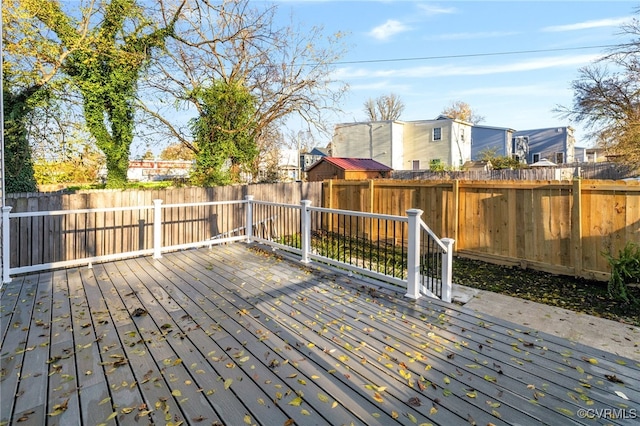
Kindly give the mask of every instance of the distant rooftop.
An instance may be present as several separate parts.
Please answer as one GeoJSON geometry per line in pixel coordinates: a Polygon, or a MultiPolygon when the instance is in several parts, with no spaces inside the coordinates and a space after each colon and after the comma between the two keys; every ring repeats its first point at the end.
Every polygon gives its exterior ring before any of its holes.
{"type": "Polygon", "coordinates": [[[324,157],[321,161],[327,161],[344,170],[359,171],[359,170],[376,171],[389,171],[393,169],[379,162],[372,159],[362,158],[353,158],[331,157],[324,157]]]}

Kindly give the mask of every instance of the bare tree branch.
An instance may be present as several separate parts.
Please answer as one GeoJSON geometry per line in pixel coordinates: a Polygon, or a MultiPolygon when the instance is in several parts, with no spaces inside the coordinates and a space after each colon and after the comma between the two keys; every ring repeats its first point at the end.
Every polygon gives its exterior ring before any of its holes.
{"type": "MultiPolygon", "coordinates": [[[[275,24],[276,6],[258,5],[247,0],[227,0],[220,3],[203,0],[190,1],[181,14],[175,38],[167,43],[167,54],[153,65],[152,77],[146,81],[140,99],[146,112],[157,119],[169,137],[187,144],[191,143],[191,135],[185,133],[179,125],[201,113],[201,107],[193,93],[200,88],[209,86],[215,81],[222,81],[228,84],[239,82],[255,96],[258,106],[254,119],[257,124],[258,145],[264,150],[283,139],[277,129],[293,116],[297,116],[309,126],[328,134],[326,114],[337,112],[337,106],[346,89],[344,85],[331,80],[333,64],[341,55],[342,33],[325,38],[321,28],[304,29],[291,25],[279,29],[275,24]]],[[[166,2],[162,5],[165,12],[173,7],[166,2]]]]}

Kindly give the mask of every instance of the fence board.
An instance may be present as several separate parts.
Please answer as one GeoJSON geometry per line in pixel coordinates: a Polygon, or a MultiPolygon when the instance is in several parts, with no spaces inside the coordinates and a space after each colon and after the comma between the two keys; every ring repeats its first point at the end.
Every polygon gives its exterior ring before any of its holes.
{"type": "MultiPolygon", "coordinates": [[[[153,243],[153,209],[127,211],[12,219],[10,223],[10,267],[62,261],[95,255],[99,256],[151,248],[153,243]]],[[[322,206],[322,182],[311,183],[243,185],[210,188],[188,187],[153,190],[99,190],[74,193],[35,193],[7,194],[7,205],[12,207],[11,213],[112,207],[153,206],[153,199],[162,199],[164,206],[171,203],[241,200],[248,194],[254,195],[255,199],[287,204],[299,204],[302,199],[310,199],[313,205],[322,206]]],[[[163,209],[164,223],[162,234],[165,245],[187,243],[204,240],[226,231],[244,226],[244,213],[232,214],[232,207],[203,207],[163,209]]]]}
{"type": "MultiPolygon", "coordinates": [[[[636,182],[585,180],[579,181],[504,181],[404,180],[337,181],[284,184],[269,184],[207,188],[179,188],[148,191],[90,191],[74,194],[7,194],[7,205],[13,206],[12,213],[31,210],[74,209],[97,207],[152,205],[152,199],[163,199],[164,204],[224,200],[239,200],[249,193],[257,199],[284,204],[298,204],[301,199],[311,199],[312,205],[403,216],[410,207],[424,210],[423,220],[441,237],[455,237],[457,253],[499,263],[527,265],[538,269],[602,279],[608,279],[609,267],[602,250],[611,250],[615,255],[629,241],[640,243],[640,184],[636,182]]],[[[36,260],[43,263],[152,247],[152,209],[139,213],[117,212],[88,217],[84,215],[13,219],[10,225],[11,267],[25,266],[36,260]]],[[[244,225],[243,212],[232,213],[230,207],[202,208],[178,211],[163,209],[166,222],[163,231],[165,245],[205,239],[244,225]]],[[[374,238],[378,232],[374,224],[364,221],[353,225],[355,230],[361,229],[374,238]]],[[[327,226],[332,230],[331,217],[327,216],[327,226]]],[[[380,232],[391,235],[394,229],[380,232]]],[[[272,230],[282,226],[272,223],[272,230]]]]}
{"type": "Polygon", "coordinates": [[[334,180],[324,183],[324,206],[339,209],[353,209],[354,200],[366,199],[373,190],[373,204],[375,213],[404,215],[408,208],[419,208],[424,211],[423,219],[441,237],[456,237],[455,248],[459,254],[501,264],[521,265],[551,272],[607,280],[610,272],[609,264],[602,255],[603,250],[612,250],[615,255],[629,241],[640,244],[640,184],[636,182],[591,180],[573,181],[523,181],[381,180],[359,182],[334,180]]]}

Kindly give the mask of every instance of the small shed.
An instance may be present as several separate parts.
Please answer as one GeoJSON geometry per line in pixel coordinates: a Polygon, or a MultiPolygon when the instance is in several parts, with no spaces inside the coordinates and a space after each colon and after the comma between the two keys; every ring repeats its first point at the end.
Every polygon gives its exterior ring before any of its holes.
{"type": "Polygon", "coordinates": [[[536,167],[555,167],[558,165],[557,164],[552,162],[545,158],[543,158],[536,162],[529,165],[529,167],[535,168],[536,167]]]}
{"type": "Polygon", "coordinates": [[[358,158],[324,157],[311,166],[307,171],[307,175],[308,181],[321,181],[331,179],[360,180],[383,178],[389,177],[392,170],[391,168],[373,159],[358,158]]]}
{"type": "Polygon", "coordinates": [[[467,171],[488,171],[492,170],[493,167],[490,161],[482,161],[476,160],[478,161],[469,161],[465,162],[462,166],[462,170],[467,171]]]}

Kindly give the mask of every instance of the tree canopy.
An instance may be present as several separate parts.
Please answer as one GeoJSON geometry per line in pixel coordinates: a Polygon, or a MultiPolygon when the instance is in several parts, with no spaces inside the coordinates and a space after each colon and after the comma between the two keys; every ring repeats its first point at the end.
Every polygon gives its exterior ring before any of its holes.
{"type": "MultiPolygon", "coordinates": [[[[331,79],[332,64],[342,56],[342,33],[325,36],[323,27],[303,28],[295,24],[280,25],[275,22],[277,7],[244,0],[225,0],[218,2],[195,0],[188,3],[179,25],[180,32],[167,41],[167,55],[154,61],[149,78],[145,83],[145,99],[141,99],[145,112],[153,118],[152,125],[165,131],[165,140],[178,141],[198,154],[205,148],[195,143],[192,127],[180,121],[180,116],[203,117],[208,106],[202,103],[204,98],[193,95],[205,93],[213,85],[223,84],[231,88],[244,88],[254,99],[253,118],[255,145],[260,153],[247,170],[255,176],[262,160],[284,141],[281,129],[293,118],[308,128],[330,134],[327,116],[337,111],[337,104],[347,88],[331,79]]],[[[173,9],[168,1],[162,5],[166,11],[173,9]]]]}
{"type": "Polygon", "coordinates": [[[570,84],[574,92],[572,107],[558,106],[555,111],[565,117],[585,125],[589,133],[588,137],[609,155],[617,158],[622,162],[632,165],[640,164],[640,22],[635,17],[632,21],[622,26],[622,33],[632,38],[628,43],[621,44],[607,52],[602,58],[579,70],[578,77],[570,84]]]}
{"type": "Polygon", "coordinates": [[[131,142],[133,141],[135,121],[135,102],[138,82],[154,50],[163,47],[164,41],[173,31],[177,14],[162,28],[149,18],[135,0],[112,0],[107,3],[99,3],[99,9],[85,8],[81,22],[64,11],[57,0],[24,0],[25,8],[57,35],[61,48],[67,53],[62,62],[62,70],[71,80],[81,94],[86,124],[97,145],[105,155],[107,171],[106,187],[121,187],[126,184],[131,142]],[[99,24],[92,24],[91,19],[94,14],[100,15],[99,24]]]}
{"type": "Polygon", "coordinates": [[[462,120],[475,125],[482,122],[486,119],[474,111],[468,103],[461,101],[454,101],[447,107],[442,110],[441,114],[454,119],[462,120]]]}
{"type": "Polygon", "coordinates": [[[41,26],[38,21],[30,15],[24,7],[27,1],[7,0],[2,2],[3,90],[5,157],[5,170],[6,186],[2,189],[8,192],[28,192],[37,190],[29,141],[30,135],[45,127],[49,117],[55,117],[57,111],[53,93],[65,84],[64,80],[56,78],[64,55],[56,48],[56,44],[47,37],[46,29],[41,26]]]}
{"type": "Polygon", "coordinates": [[[216,81],[209,87],[200,88],[193,96],[199,98],[199,104],[203,108],[200,115],[191,121],[191,125],[194,136],[196,149],[196,166],[191,178],[194,183],[204,186],[219,185],[239,182],[241,172],[251,164],[258,153],[255,141],[256,124],[254,120],[255,114],[255,100],[245,87],[239,84],[232,85],[221,81],[216,81]]]}
{"type": "Polygon", "coordinates": [[[378,98],[374,99],[369,98],[363,105],[366,116],[369,121],[375,121],[398,120],[404,110],[405,106],[403,102],[398,95],[391,93],[391,94],[379,96],[378,98]]]}
{"type": "MultiPolygon", "coordinates": [[[[11,11],[11,20],[6,19],[3,40],[9,43],[5,60],[11,93],[5,100],[14,101],[27,94],[33,99],[46,99],[44,103],[16,103],[24,118],[11,124],[23,123],[23,130],[13,132],[23,136],[24,145],[14,151],[26,154],[18,159],[22,165],[29,166],[27,142],[46,137],[49,124],[39,125],[34,115],[59,102],[60,108],[78,111],[92,142],[103,152],[107,168],[107,187],[120,187],[125,184],[132,142],[137,136],[149,144],[153,139],[172,144],[178,142],[197,154],[214,146],[202,144],[202,131],[195,132],[194,124],[207,122],[211,104],[206,93],[222,86],[251,97],[251,127],[252,143],[245,143],[246,154],[235,152],[229,158],[235,171],[242,169],[255,175],[264,155],[255,155],[255,149],[264,154],[283,142],[282,128],[294,115],[305,126],[329,134],[327,114],[335,113],[347,86],[331,80],[332,65],[342,54],[344,34],[324,35],[322,27],[302,28],[293,23],[282,26],[276,23],[276,7],[247,0],[225,0],[218,2],[203,0],[158,0],[144,3],[137,0],[81,0],[72,7],[60,0],[6,0],[2,7],[11,11]]],[[[59,138],[54,143],[63,143],[62,132],[59,138]]],[[[62,130],[66,123],[57,122],[62,130]]]]}

